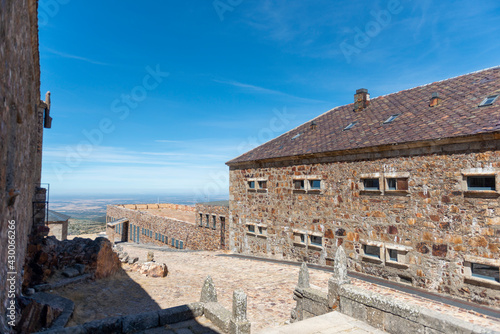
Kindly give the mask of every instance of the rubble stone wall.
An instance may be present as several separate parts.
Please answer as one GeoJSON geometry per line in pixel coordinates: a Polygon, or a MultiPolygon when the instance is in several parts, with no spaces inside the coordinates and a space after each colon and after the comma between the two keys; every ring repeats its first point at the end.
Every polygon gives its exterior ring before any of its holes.
{"type": "MultiPolygon", "coordinates": [[[[107,208],[107,213],[108,221],[126,218],[130,221],[119,228],[128,228],[128,241],[152,244],[174,248],[180,248],[180,242],[182,241],[183,249],[198,250],[217,250],[221,249],[221,240],[220,223],[218,229],[208,228],[204,226],[167,217],[157,216],[146,211],[140,211],[140,209],[132,209],[121,206],[109,205],[107,208]],[[149,237],[146,231],[151,231],[149,237]],[[172,246],[172,239],[174,239],[174,246],[172,246]],[[136,234],[134,238],[134,230],[136,234]]],[[[174,204],[173,207],[178,207],[182,210],[196,211],[196,208],[187,209],[187,206],[179,206],[174,204]]],[[[114,231],[108,227],[108,235],[115,237],[119,234],[114,231]]]]}
{"type": "Polygon", "coordinates": [[[36,185],[40,183],[41,170],[42,120],[43,114],[39,113],[37,107],[40,101],[40,75],[38,45],[37,0],[7,0],[0,2],[0,61],[2,68],[0,72],[0,167],[0,246],[0,332],[8,333],[5,313],[8,300],[7,278],[15,276],[15,294],[19,296],[22,280],[22,270],[33,219],[32,205],[36,185]],[[12,263],[12,268],[8,267],[8,243],[10,222],[15,222],[15,259],[12,263]],[[9,271],[17,274],[7,275],[9,271]]]}
{"type": "Polygon", "coordinates": [[[470,262],[486,265],[498,270],[500,263],[500,205],[498,194],[500,187],[500,140],[493,140],[419,148],[306,159],[296,162],[274,161],[230,168],[231,251],[245,254],[331,265],[337,247],[343,245],[349,258],[349,269],[486,304],[500,306],[500,282],[471,277],[470,262]],[[467,191],[467,173],[496,175],[496,191],[483,193],[467,191]],[[384,191],[384,180],[390,177],[408,178],[408,191],[384,191]],[[294,179],[321,179],[321,191],[294,190],[294,179]],[[378,178],[382,192],[364,190],[363,178],[378,178]],[[267,180],[267,190],[250,189],[247,182],[252,179],[267,180]],[[366,246],[372,251],[378,249],[378,257],[365,254],[366,246]],[[390,248],[397,253],[397,261],[392,261],[389,252],[390,248]],[[253,232],[249,230],[249,225],[253,226],[253,232]]]}

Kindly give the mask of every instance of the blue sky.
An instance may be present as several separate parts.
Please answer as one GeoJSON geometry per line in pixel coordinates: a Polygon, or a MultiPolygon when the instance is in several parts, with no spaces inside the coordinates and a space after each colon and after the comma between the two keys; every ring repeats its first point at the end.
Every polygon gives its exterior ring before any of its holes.
{"type": "Polygon", "coordinates": [[[51,90],[53,127],[45,131],[42,182],[50,183],[52,195],[115,194],[166,195],[182,194],[208,198],[228,194],[228,169],[225,162],[337,106],[352,103],[355,89],[368,88],[372,98],[500,64],[500,1],[351,1],[206,0],[200,1],[109,1],[40,0],[39,7],[42,97],[51,90]]]}

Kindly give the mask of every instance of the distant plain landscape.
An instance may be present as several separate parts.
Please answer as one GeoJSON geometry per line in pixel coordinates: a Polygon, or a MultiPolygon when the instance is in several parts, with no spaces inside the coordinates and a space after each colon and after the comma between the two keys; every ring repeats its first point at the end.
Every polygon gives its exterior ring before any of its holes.
{"type": "MultiPolygon", "coordinates": [[[[92,197],[88,196],[74,196],[70,195],[66,196],[54,196],[49,199],[49,209],[65,214],[71,217],[69,220],[68,235],[91,234],[101,232],[105,230],[106,216],[106,205],[128,204],[171,203],[177,204],[194,205],[199,202],[203,202],[207,199],[197,199],[193,196],[179,195],[157,196],[146,195],[110,196],[105,195],[92,197]]],[[[228,196],[216,196],[209,199],[212,201],[223,200],[227,200],[228,196]]]]}

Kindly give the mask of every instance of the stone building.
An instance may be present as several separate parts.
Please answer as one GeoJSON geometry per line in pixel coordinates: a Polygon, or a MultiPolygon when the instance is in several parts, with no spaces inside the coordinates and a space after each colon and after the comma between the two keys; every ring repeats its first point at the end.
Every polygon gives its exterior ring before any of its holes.
{"type": "Polygon", "coordinates": [[[500,67],[496,67],[371,99],[366,89],[357,90],[352,104],[337,107],[298,127],[228,162],[230,169],[230,250],[245,254],[331,265],[337,247],[343,245],[349,260],[349,269],[430,290],[449,294],[480,303],[500,306],[499,258],[500,252],[500,207],[499,203],[500,173],[500,67]]]}
{"type": "Polygon", "coordinates": [[[18,315],[14,315],[19,309],[15,298],[20,295],[22,283],[22,274],[28,244],[36,235],[45,235],[48,231],[44,224],[45,214],[45,189],[40,188],[43,127],[50,127],[51,119],[49,115],[50,104],[49,95],[44,103],[40,97],[40,73],[38,43],[37,0],[8,0],[0,2],[0,181],[0,333],[8,333],[10,329],[9,322],[18,315]]]}
{"type": "Polygon", "coordinates": [[[149,204],[107,205],[107,225],[106,232],[109,239],[113,241],[117,241],[153,244],[161,246],[180,249],[199,250],[224,250],[228,248],[227,242],[229,235],[229,230],[225,220],[229,218],[228,203],[201,203],[194,206],[167,203],[149,204]]]}

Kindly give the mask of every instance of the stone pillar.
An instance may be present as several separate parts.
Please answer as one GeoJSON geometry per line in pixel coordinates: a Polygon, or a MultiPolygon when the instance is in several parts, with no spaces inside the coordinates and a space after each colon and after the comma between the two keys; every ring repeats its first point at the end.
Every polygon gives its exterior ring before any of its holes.
{"type": "Polygon", "coordinates": [[[251,324],[246,318],[247,306],[247,296],[242,289],[238,289],[233,292],[233,302],[232,317],[230,321],[229,328],[229,334],[250,334],[251,324]]]}
{"type": "Polygon", "coordinates": [[[347,258],[344,250],[342,246],[339,246],[336,252],[334,263],[334,269],[333,276],[329,279],[328,284],[328,306],[333,309],[336,309],[339,305],[339,291],[340,287],[344,284],[351,284],[347,274],[347,258]]]}
{"type": "Polygon", "coordinates": [[[310,288],[310,284],[308,268],[306,263],[302,263],[299,273],[298,282],[293,294],[293,298],[297,303],[295,308],[291,312],[291,317],[290,322],[295,322],[300,321],[304,319],[303,314],[303,309],[304,289],[310,288]]]}
{"type": "Polygon", "coordinates": [[[211,277],[207,275],[207,277],[202,288],[200,302],[207,303],[213,302],[217,302],[217,294],[215,286],[213,281],[211,277]]]}

